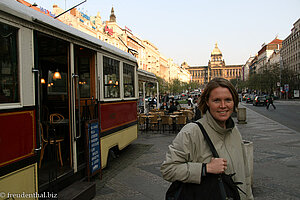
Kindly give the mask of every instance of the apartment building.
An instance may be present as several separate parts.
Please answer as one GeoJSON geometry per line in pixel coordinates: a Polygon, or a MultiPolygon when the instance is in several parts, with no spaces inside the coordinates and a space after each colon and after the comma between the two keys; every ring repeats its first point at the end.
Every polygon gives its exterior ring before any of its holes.
{"type": "Polygon", "coordinates": [[[293,25],[293,27],[290,34],[282,43],[282,48],[280,52],[283,64],[283,68],[287,68],[295,73],[296,80],[298,83],[297,89],[299,90],[300,70],[300,17],[293,25]]]}

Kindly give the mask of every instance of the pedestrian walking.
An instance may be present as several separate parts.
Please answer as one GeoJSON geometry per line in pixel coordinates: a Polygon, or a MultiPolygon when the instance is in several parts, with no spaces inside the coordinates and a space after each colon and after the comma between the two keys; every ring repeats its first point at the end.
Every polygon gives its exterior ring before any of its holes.
{"type": "Polygon", "coordinates": [[[273,103],[273,98],[274,97],[270,96],[267,103],[267,107],[266,107],[268,111],[270,105],[272,105],[274,109],[276,109],[275,105],[273,103]]]}
{"type": "MultiPolygon", "coordinates": [[[[214,158],[209,146],[197,124],[191,123],[184,126],[173,141],[166,155],[166,159],[161,166],[161,172],[164,179],[172,182],[179,181],[185,183],[189,183],[200,184],[210,177],[214,174],[236,174],[232,176],[233,181],[243,183],[238,187],[247,194],[239,193],[241,199],[246,200],[253,199],[252,191],[250,185],[250,175],[246,156],[245,147],[243,143],[241,135],[231,117],[232,112],[238,107],[238,95],[232,84],[227,80],[223,78],[215,78],[208,83],[200,98],[198,106],[204,116],[196,121],[202,124],[213,144],[220,158],[214,158]]],[[[180,190],[179,199],[195,199],[198,197],[190,198],[186,196],[180,196],[183,190],[180,190]]],[[[207,191],[204,196],[208,196],[214,195],[215,191],[211,192],[207,191]]]]}
{"type": "Polygon", "coordinates": [[[193,108],[193,99],[190,95],[188,98],[188,106],[189,108],[193,108]]]}

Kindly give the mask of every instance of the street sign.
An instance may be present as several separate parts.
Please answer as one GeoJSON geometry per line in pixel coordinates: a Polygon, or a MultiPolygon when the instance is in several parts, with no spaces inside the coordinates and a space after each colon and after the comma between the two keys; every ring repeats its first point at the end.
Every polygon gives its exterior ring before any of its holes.
{"type": "Polygon", "coordinates": [[[100,137],[100,133],[99,124],[97,119],[93,120],[90,120],[85,122],[86,145],[87,172],[88,176],[88,180],[90,180],[90,176],[91,177],[98,173],[100,174],[100,180],[102,176],[101,166],[100,137]]]}
{"type": "Polygon", "coordinates": [[[294,90],[294,96],[295,98],[299,98],[299,90],[294,90]]]}
{"type": "Polygon", "coordinates": [[[287,93],[289,90],[289,85],[287,84],[284,85],[284,89],[287,93]]]}

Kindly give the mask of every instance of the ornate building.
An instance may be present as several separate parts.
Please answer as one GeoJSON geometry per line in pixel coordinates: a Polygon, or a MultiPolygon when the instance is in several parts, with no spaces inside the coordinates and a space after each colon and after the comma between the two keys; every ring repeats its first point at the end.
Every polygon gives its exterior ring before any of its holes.
{"type": "MultiPolygon", "coordinates": [[[[184,82],[188,82],[190,79],[190,75],[188,71],[175,64],[172,59],[167,58],[161,54],[158,48],[151,42],[147,40],[137,37],[128,27],[122,28],[117,24],[114,8],[111,9],[111,13],[108,21],[102,21],[99,11],[96,16],[89,16],[78,10],[75,8],[70,11],[71,12],[65,14],[58,18],[58,20],[95,37],[112,45],[122,50],[130,53],[136,57],[139,65],[139,68],[153,73],[169,82],[172,79],[176,78],[184,82]]],[[[54,14],[57,15],[65,11],[54,4],[53,9],[54,14]]]]}
{"type": "Polygon", "coordinates": [[[263,44],[261,49],[259,50],[258,54],[256,70],[256,73],[261,73],[262,70],[264,66],[266,66],[268,63],[268,61],[271,56],[274,52],[279,52],[282,46],[282,40],[281,40],[276,37],[274,40],[267,44],[263,44]]]}
{"type": "MultiPolygon", "coordinates": [[[[190,66],[186,67],[189,71],[191,75],[192,79],[192,81],[195,81],[199,83],[204,86],[207,82],[216,77],[222,77],[228,80],[232,79],[236,79],[241,77],[241,73],[242,65],[225,65],[225,62],[223,58],[222,53],[218,47],[217,42],[211,54],[211,58],[208,63],[208,66],[190,66]]],[[[186,62],[183,65],[187,66],[186,62]]]]}
{"type": "Polygon", "coordinates": [[[299,98],[300,80],[300,17],[293,25],[293,27],[289,36],[283,40],[282,44],[282,48],[280,51],[281,56],[282,60],[282,66],[284,69],[288,69],[294,72],[295,80],[294,78],[295,85],[293,89],[298,91],[297,95],[293,94],[299,98]]]}

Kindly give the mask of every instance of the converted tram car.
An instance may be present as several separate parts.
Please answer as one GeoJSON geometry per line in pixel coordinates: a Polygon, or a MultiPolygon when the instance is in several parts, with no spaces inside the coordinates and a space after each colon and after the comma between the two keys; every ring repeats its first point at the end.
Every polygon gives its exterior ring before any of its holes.
{"type": "Polygon", "coordinates": [[[8,193],[33,193],[46,191],[50,188],[58,191],[77,179],[81,179],[86,175],[88,146],[86,142],[86,125],[91,120],[98,122],[100,146],[100,156],[99,161],[101,168],[106,167],[109,152],[113,149],[121,150],[137,138],[137,98],[138,94],[137,67],[137,62],[135,57],[95,38],[77,30],[14,0],[1,0],[0,5],[0,184],[1,192],[8,193]]]}

